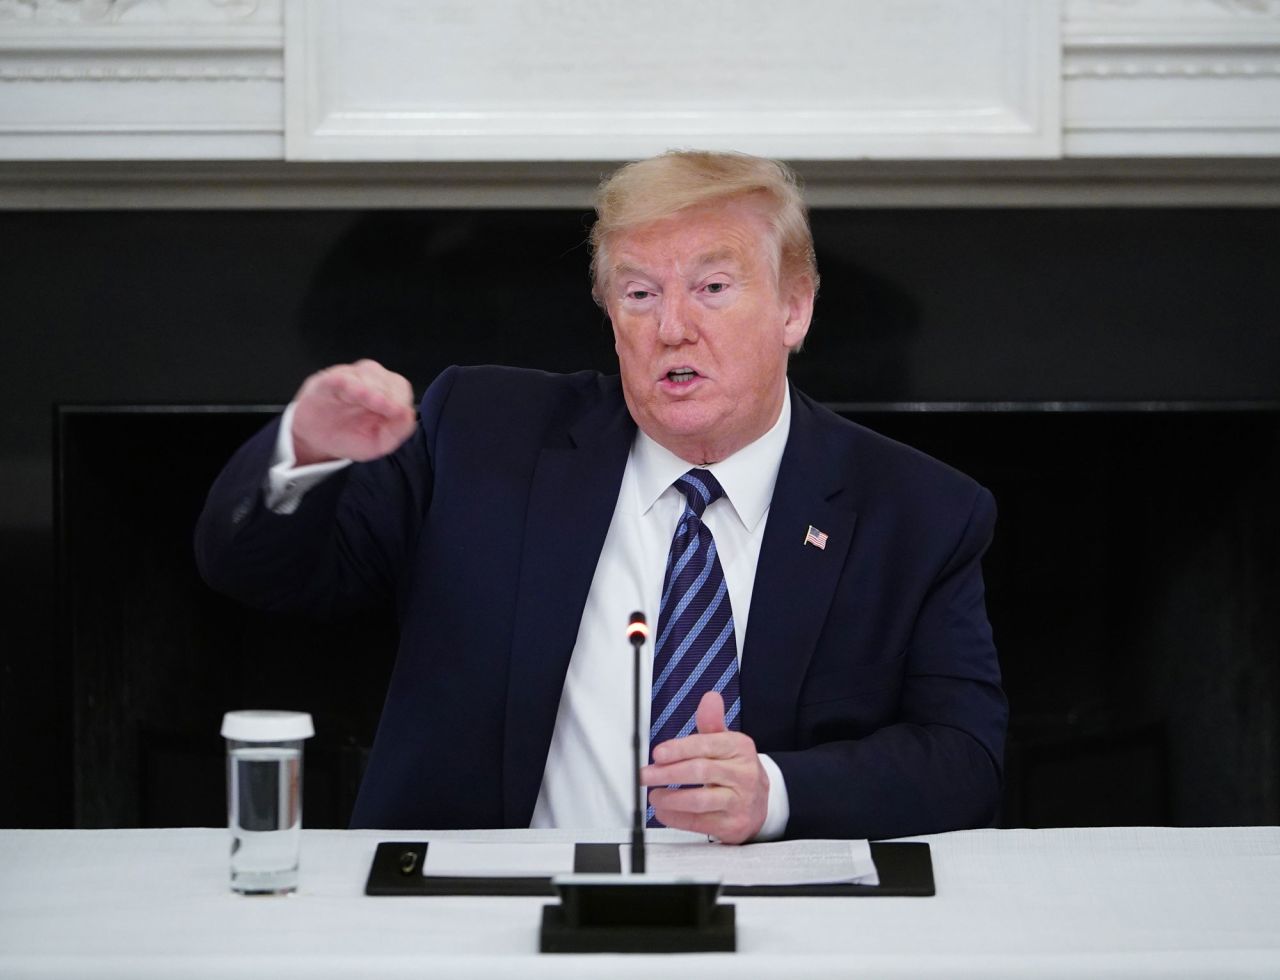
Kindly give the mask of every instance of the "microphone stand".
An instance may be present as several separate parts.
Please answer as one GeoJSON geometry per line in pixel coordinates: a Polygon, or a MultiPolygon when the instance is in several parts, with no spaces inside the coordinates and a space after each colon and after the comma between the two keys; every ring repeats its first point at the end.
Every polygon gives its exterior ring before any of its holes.
{"type": "Polygon", "coordinates": [[[634,718],[632,748],[634,767],[634,810],[630,849],[630,869],[633,874],[645,873],[645,817],[646,809],[640,775],[641,727],[641,649],[648,634],[648,630],[644,614],[638,611],[631,614],[627,635],[633,647],[633,663],[634,718]]]}
{"type": "Polygon", "coordinates": [[[641,738],[641,649],[649,633],[644,614],[635,611],[630,618],[627,636],[633,648],[633,679],[635,702],[632,748],[635,779],[634,817],[630,843],[631,875],[624,877],[616,872],[563,875],[551,879],[561,899],[560,904],[543,906],[539,949],[546,953],[645,953],[732,952],[736,950],[736,919],[734,906],[716,902],[721,888],[719,879],[680,875],[652,876],[645,873],[645,814],[644,795],[640,780],[641,738]]]}

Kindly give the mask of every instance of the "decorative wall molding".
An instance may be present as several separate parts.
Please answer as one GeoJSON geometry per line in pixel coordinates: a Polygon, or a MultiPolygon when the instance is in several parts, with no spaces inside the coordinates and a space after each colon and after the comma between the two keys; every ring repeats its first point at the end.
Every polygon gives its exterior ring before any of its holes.
{"type": "Polygon", "coordinates": [[[1280,155],[1280,3],[1273,0],[1065,0],[1063,32],[1064,153],[1069,156],[1206,155],[1280,155]]]}
{"type": "Polygon", "coordinates": [[[136,81],[145,82],[194,81],[265,81],[283,84],[284,71],[281,53],[282,36],[229,36],[222,32],[210,33],[190,31],[170,36],[107,38],[94,37],[46,39],[11,39],[3,48],[4,60],[0,64],[0,82],[136,81]]]}
{"type": "Polygon", "coordinates": [[[1063,0],[1064,35],[1068,38],[1093,38],[1102,43],[1134,39],[1149,43],[1169,43],[1181,39],[1204,43],[1234,44],[1248,39],[1259,31],[1273,30],[1280,15],[1280,3],[1275,0],[1063,0]]]}
{"type": "MultiPolygon", "coordinates": [[[[609,162],[522,162],[495,163],[194,161],[0,161],[0,209],[239,209],[554,208],[589,209],[594,190],[609,162]]],[[[823,208],[1134,207],[1280,207],[1280,157],[1203,159],[1084,159],[981,161],[810,161],[797,163],[810,205],[823,208]]]]}
{"type": "Polygon", "coordinates": [[[232,24],[278,24],[280,20],[280,0],[0,0],[0,24],[43,25],[113,26],[123,24],[129,27],[158,23],[167,25],[232,24]]]}
{"type": "Polygon", "coordinates": [[[811,161],[1128,157],[1280,157],[1280,0],[859,0],[858,4],[799,0],[780,6],[773,0],[648,0],[644,30],[609,31],[627,0],[123,0],[0,0],[0,160],[149,160],[539,161],[545,173],[558,161],[625,159],[674,145],[728,147],[811,161]]]}
{"type": "Polygon", "coordinates": [[[1205,78],[1212,79],[1268,77],[1280,76],[1280,62],[1262,63],[1250,60],[1243,60],[1236,63],[1210,59],[1175,61],[1166,56],[1144,61],[1131,59],[1119,64],[1113,58],[1099,59],[1092,62],[1082,58],[1064,67],[1064,78],[1069,79],[1100,78],[1118,78],[1123,79],[1146,78],[1176,79],[1181,78],[1205,78]]]}
{"type": "Polygon", "coordinates": [[[22,159],[279,159],[283,154],[283,14],[279,1],[254,3],[247,0],[27,0],[0,0],[0,158],[22,159]]]}
{"type": "Polygon", "coordinates": [[[781,6],[774,0],[648,0],[639,19],[631,0],[495,0],[471,6],[447,0],[371,5],[360,0],[287,0],[286,146],[288,159],[455,160],[588,160],[643,156],[676,146],[731,148],[798,159],[1052,157],[1059,151],[1059,0],[861,0],[857,4],[799,0],[781,6]]]}

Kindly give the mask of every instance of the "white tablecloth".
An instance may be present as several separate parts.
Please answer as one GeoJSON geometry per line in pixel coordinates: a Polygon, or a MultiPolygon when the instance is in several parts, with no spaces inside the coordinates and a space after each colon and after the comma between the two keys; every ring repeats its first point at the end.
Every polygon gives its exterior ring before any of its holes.
{"type": "MultiPolygon", "coordinates": [[[[971,831],[921,838],[932,845],[938,896],[931,898],[736,898],[739,953],[662,958],[656,967],[699,979],[759,977],[1212,977],[1280,977],[1280,827],[1199,829],[1141,828],[971,831]]],[[[337,977],[654,977],[656,956],[539,956],[536,951],[540,908],[547,898],[372,898],[362,894],[376,842],[460,835],[468,839],[566,839],[556,832],[304,832],[300,892],[290,897],[241,897],[228,891],[226,830],[0,831],[0,977],[337,977]]]]}

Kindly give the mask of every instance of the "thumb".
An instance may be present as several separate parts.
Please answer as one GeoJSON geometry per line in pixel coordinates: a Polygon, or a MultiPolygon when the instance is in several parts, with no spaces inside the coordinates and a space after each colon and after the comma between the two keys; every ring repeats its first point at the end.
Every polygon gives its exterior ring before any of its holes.
{"type": "Polygon", "coordinates": [[[722,696],[717,691],[707,691],[701,698],[696,713],[696,721],[697,731],[702,734],[716,733],[726,731],[724,704],[722,696]]]}

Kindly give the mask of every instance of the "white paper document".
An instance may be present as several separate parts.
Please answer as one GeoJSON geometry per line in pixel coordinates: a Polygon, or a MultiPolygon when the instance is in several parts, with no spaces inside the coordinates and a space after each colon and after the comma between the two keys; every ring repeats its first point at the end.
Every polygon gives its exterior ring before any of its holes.
{"type": "Polygon", "coordinates": [[[424,876],[491,877],[550,877],[574,872],[575,843],[512,843],[470,842],[451,840],[434,840],[429,843],[423,869],[424,876]]]}
{"type": "MultiPolygon", "coordinates": [[[[879,879],[867,840],[797,840],[736,846],[713,843],[650,844],[646,848],[646,872],[655,874],[717,878],[725,885],[800,885],[846,883],[879,886],[879,879]]],[[[622,869],[629,871],[629,848],[622,847],[622,869]]]]}
{"type": "MultiPolygon", "coordinates": [[[[879,880],[867,840],[799,840],[737,846],[703,842],[651,843],[646,846],[646,872],[656,875],[719,879],[726,885],[802,885],[844,883],[879,885],[879,880]]],[[[430,842],[422,873],[427,876],[472,877],[550,877],[574,872],[575,845],[571,843],[504,843],[437,840],[430,842]]],[[[619,845],[621,871],[629,873],[629,845],[619,845]]]]}

